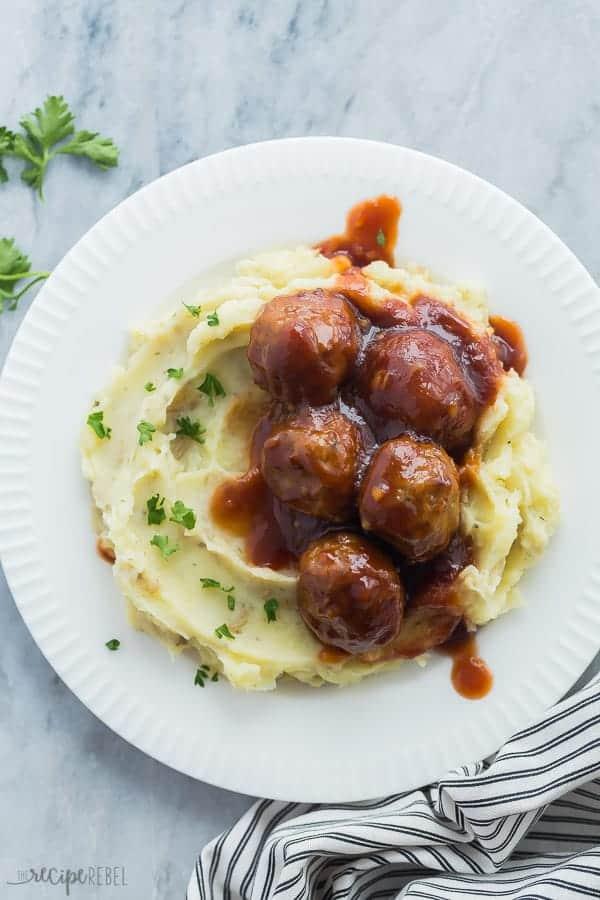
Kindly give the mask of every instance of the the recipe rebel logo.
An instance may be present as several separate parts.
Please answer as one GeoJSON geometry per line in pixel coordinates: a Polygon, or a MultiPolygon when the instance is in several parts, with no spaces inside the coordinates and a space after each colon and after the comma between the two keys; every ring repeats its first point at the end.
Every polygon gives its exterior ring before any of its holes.
{"type": "MultiPolygon", "coordinates": [[[[100,866],[96,865],[76,868],[49,866],[31,867],[24,869],[17,869],[14,877],[6,880],[7,885],[13,887],[36,884],[43,885],[49,885],[63,889],[66,896],[70,896],[73,888],[78,885],[99,888],[120,888],[128,886],[125,867],[117,865],[109,866],[100,866]]],[[[27,892],[28,899],[31,894],[27,892]]]]}

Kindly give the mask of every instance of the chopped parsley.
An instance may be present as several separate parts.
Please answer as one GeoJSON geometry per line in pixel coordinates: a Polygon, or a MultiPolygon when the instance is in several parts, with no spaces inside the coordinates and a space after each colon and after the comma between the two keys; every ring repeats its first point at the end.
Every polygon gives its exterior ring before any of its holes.
{"type": "Polygon", "coordinates": [[[181,500],[177,500],[172,506],[171,511],[170,521],[182,525],[187,529],[194,529],[196,522],[196,516],[192,509],[185,506],[185,505],[181,500]]]}
{"type": "Polygon", "coordinates": [[[209,327],[219,326],[220,322],[219,317],[216,311],[208,314],[206,318],[207,323],[209,327]]]}
{"type": "Polygon", "coordinates": [[[212,682],[218,682],[219,678],[218,672],[216,671],[215,671],[212,676],[211,679],[212,682]]]}
{"type": "Polygon", "coordinates": [[[215,397],[225,397],[226,395],[225,389],[217,377],[210,373],[207,373],[203,382],[197,389],[208,397],[209,404],[212,408],[215,404],[215,397]]]}
{"type": "Polygon", "coordinates": [[[151,382],[147,382],[144,387],[145,391],[148,392],[153,392],[156,390],[156,386],[151,382]]]}
{"type": "Polygon", "coordinates": [[[199,685],[204,688],[205,684],[206,673],[199,668],[197,668],[194,680],[194,685],[199,685]]]}
{"type": "Polygon", "coordinates": [[[235,597],[232,595],[228,595],[227,598],[227,605],[229,610],[231,611],[235,610],[235,597]]]}
{"type": "Polygon", "coordinates": [[[186,436],[198,443],[203,444],[205,439],[204,436],[206,430],[198,420],[193,420],[188,416],[184,416],[176,419],[177,428],[176,435],[179,436],[186,436]]]}
{"type": "Polygon", "coordinates": [[[227,624],[224,624],[215,629],[216,636],[220,639],[226,637],[229,639],[234,639],[234,635],[231,632],[227,624]]]}
{"type": "Polygon", "coordinates": [[[158,493],[151,497],[146,501],[147,511],[147,521],[148,525],[160,525],[166,519],[166,514],[164,507],[165,497],[160,497],[158,493]]]}
{"type": "Polygon", "coordinates": [[[105,645],[108,649],[112,651],[116,651],[120,646],[120,640],[115,638],[113,638],[106,642],[105,645]]]}
{"type": "Polygon", "coordinates": [[[179,549],[178,544],[170,545],[168,536],[155,534],[150,541],[150,545],[157,547],[162,557],[166,560],[179,549]]]}
{"type": "Polygon", "coordinates": [[[171,367],[166,370],[167,377],[178,380],[182,378],[183,374],[183,368],[175,368],[171,367]]]}
{"type": "Polygon", "coordinates": [[[152,440],[152,436],[156,429],[154,425],[142,419],[137,425],[137,430],[139,434],[138,441],[139,445],[141,446],[152,440]]]}
{"type": "Polygon", "coordinates": [[[212,588],[221,589],[221,585],[219,581],[211,578],[201,578],[200,580],[202,584],[203,588],[208,588],[206,589],[212,588]]]}
{"type": "Polygon", "coordinates": [[[277,620],[277,610],[279,606],[277,599],[273,598],[269,598],[264,604],[264,608],[266,615],[268,624],[277,620]]]}
{"type": "Polygon", "coordinates": [[[211,578],[201,578],[202,587],[206,589],[217,589],[227,594],[231,594],[236,588],[232,585],[227,587],[222,586],[218,580],[211,578]]]}
{"type": "Polygon", "coordinates": [[[386,239],[385,235],[382,229],[380,228],[377,233],[376,238],[376,242],[378,246],[382,247],[385,245],[386,239]]]}
{"type": "Polygon", "coordinates": [[[201,310],[201,306],[194,305],[183,303],[184,306],[193,317],[198,318],[200,314],[201,310]]]}
{"type": "Polygon", "coordinates": [[[201,665],[196,671],[194,679],[194,685],[198,685],[204,687],[207,680],[214,682],[218,682],[219,678],[218,671],[215,670],[211,677],[210,667],[206,665],[201,665]]]}
{"type": "Polygon", "coordinates": [[[111,427],[106,427],[103,421],[104,411],[95,411],[97,412],[90,413],[87,419],[87,423],[100,439],[110,439],[112,431],[111,427]]]}

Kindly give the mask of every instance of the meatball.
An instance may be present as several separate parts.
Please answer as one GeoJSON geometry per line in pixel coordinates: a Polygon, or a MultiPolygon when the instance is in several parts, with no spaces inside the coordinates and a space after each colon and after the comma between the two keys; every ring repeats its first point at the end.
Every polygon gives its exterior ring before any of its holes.
{"type": "Polygon", "coordinates": [[[248,357],[255,382],[277,399],[293,404],[305,402],[315,405],[323,405],[334,399],[337,387],[352,374],[360,343],[360,330],[354,313],[345,297],[320,290],[314,290],[275,298],[265,305],[251,329],[248,357]]]}
{"type": "Polygon", "coordinates": [[[414,563],[431,559],[447,547],[459,524],[459,481],[455,464],[443,449],[431,441],[406,434],[383,444],[375,454],[364,477],[360,490],[359,507],[362,527],[367,531],[372,531],[395,546],[409,562],[414,563]]]}
{"type": "Polygon", "coordinates": [[[333,646],[352,654],[362,653],[387,644],[395,638],[402,622],[405,593],[398,574],[389,558],[369,541],[360,536],[346,532],[340,532],[322,538],[311,545],[301,557],[299,566],[298,603],[300,614],[307,625],[323,643],[333,646]]]}
{"type": "Polygon", "coordinates": [[[374,663],[397,658],[415,658],[447,642],[463,618],[463,612],[458,606],[440,601],[437,595],[429,595],[425,593],[413,599],[405,614],[398,634],[395,639],[384,648],[369,651],[362,657],[365,662],[374,663]]]}
{"type": "Polygon", "coordinates": [[[275,427],[274,431],[264,443],[261,456],[261,469],[265,480],[275,496],[295,509],[313,516],[333,521],[342,521],[351,515],[355,492],[361,440],[358,428],[337,410],[329,409],[305,410],[289,417],[275,427]]]}
{"type": "Polygon", "coordinates": [[[467,445],[477,417],[478,409],[476,398],[461,369],[450,344],[433,334],[420,329],[390,331],[379,336],[367,348],[359,379],[359,392],[382,425],[379,429],[379,437],[392,437],[407,429],[430,436],[450,450],[461,449],[467,445]]]}

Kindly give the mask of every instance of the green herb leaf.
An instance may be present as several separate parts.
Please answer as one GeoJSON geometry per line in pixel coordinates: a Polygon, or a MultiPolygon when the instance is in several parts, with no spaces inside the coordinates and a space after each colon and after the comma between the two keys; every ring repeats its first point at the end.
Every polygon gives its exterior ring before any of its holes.
{"type": "Polygon", "coordinates": [[[183,303],[184,306],[193,317],[198,318],[201,312],[202,307],[200,306],[183,303]]]}
{"type": "Polygon", "coordinates": [[[264,604],[264,609],[266,614],[267,622],[270,623],[276,621],[277,617],[277,610],[279,606],[278,600],[274,598],[269,598],[264,604]]]}
{"type": "Polygon", "coordinates": [[[120,646],[120,640],[115,638],[113,638],[106,642],[105,645],[108,649],[112,651],[116,651],[120,646]]]}
{"type": "MultiPolygon", "coordinates": [[[[17,247],[13,238],[0,238],[0,314],[3,310],[5,302],[10,310],[14,310],[17,306],[19,299],[35,284],[49,276],[50,272],[31,271],[31,264],[29,258],[17,247]],[[26,279],[26,283],[17,290],[18,283],[26,279]]],[[[0,171],[0,181],[4,180],[0,171]]]]}
{"type": "Polygon", "coordinates": [[[219,317],[216,311],[208,314],[206,319],[208,326],[213,327],[219,325],[219,317]]]}
{"type": "Polygon", "coordinates": [[[170,545],[168,536],[155,534],[150,541],[150,544],[156,547],[160,552],[162,557],[166,560],[173,554],[179,550],[179,544],[170,545]]]}
{"type": "Polygon", "coordinates": [[[104,411],[97,411],[89,414],[87,422],[99,439],[110,439],[112,431],[111,427],[106,427],[103,421],[104,411]]]}
{"type": "Polygon", "coordinates": [[[206,429],[196,420],[192,420],[187,416],[177,418],[176,423],[178,427],[176,433],[177,436],[186,436],[198,443],[203,444],[205,440],[204,436],[206,429]]]}
{"type": "Polygon", "coordinates": [[[160,525],[166,519],[166,513],[164,509],[165,497],[160,497],[158,493],[151,497],[146,501],[147,511],[147,521],[148,525],[160,525]]]}
{"type": "Polygon", "coordinates": [[[382,229],[380,228],[377,233],[376,237],[376,241],[378,245],[378,246],[383,247],[385,244],[386,240],[385,235],[382,229]]]}
{"type": "Polygon", "coordinates": [[[169,378],[176,379],[181,379],[184,371],[183,368],[169,368],[165,371],[169,378]]]}
{"type": "Polygon", "coordinates": [[[145,391],[148,392],[153,392],[157,389],[156,388],[155,384],[152,382],[147,382],[144,387],[145,391]]]}
{"type": "Polygon", "coordinates": [[[224,624],[215,629],[216,636],[220,639],[224,637],[231,639],[235,639],[229,628],[227,624],[224,624]]]}
{"type": "Polygon", "coordinates": [[[118,165],[119,151],[111,138],[103,137],[97,132],[91,132],[84,129],[75,134],[71,141],[60,146],[54,153],[59,154],[67,154],[86,158],[104,170],[118,165]]]}
{"type": "Polygon", "coordinates": [[[211,681],[214,682],[218,682],[219,678],[218,672],[216,671],[215,671],[211,678],[211,681]]]}
{"type": "Polygon", "coordinates": [[[155,426],[145,420],[141,420],[136,426],[139,434],[138,441],[139,445],[141,446],[152,440],[153,433],[157,432],[155,426]]]}
{"type": "Polygon", "coordinates": [[[14,147],[15,134],[3,125],[0,129],[0,183],[8,182],[8,173],[3,164],[3,157],[11,154],[14,147]]]}
{"type": "Polygon", "coordinates": [[[206,589],[212,589],[210,588],[220,589],[221,585],[219,581],[211,578],[201,578],[202,587],[206,589]]]}
{"type": "Polygon", "coordinates": [[[21,173],[22,180],[37,190],[41,198],[44,178],[48,164],[57,154],[65,154],[87,158],[104,170],[117,165],[119,152],[113,141],[94,132],[83,130],[74,134],[74,117],[68,105],[62,96],[48,96],[41,107],[21,119],[20,124],[22,132],[14,134],[5,128],[0,129],[0,181],[7,181],[8,175],[2,164],[2,156],[11,156],[22,160],[26,164],[21,173]],[[71,140],[66,143],[61,143],[72,136],[71,140]]]}
{"type": "Polygon", "coordinates": [[[205,686],[205,680],[206,674],[197,668],[194,680],[194,685],[199,685],[203,687],[205,686]]]}
{"type": "Polygon", "coordinates": [[[227,597],[227,605],[229,610],[231,611],[235,610],[235,607],[236,603],[235,598],[232,594],[227,597]]]}
{"type": "Polygon", "coordinates": [[[209,404],[212,408],[215,404],[215,397],[225,397],[226,395],[225,389],[217,377],[210,373],[207,373],[203,382],[197,389],[208,397],[209,404]]]}
{"type": "Polygon", "coordinates": [[[196,517],[192,509],[185,506],[185,505],[181,500],[177,500],[172,506],[170,520],[171,521],[184,526],[187,529],[192,529],[195,527],[196,517]]]}

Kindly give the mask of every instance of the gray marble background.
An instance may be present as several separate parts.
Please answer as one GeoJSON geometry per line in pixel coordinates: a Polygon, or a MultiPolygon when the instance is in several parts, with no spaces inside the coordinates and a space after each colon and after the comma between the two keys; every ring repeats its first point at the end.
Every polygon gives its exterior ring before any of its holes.
{"type": "MultiPolygon", "coordinates": [[[[155,177],[197,157],[238,144],[274,137],[311,134],[351,135],[402,143],[446,158],[494,182],[541,216],[598,276],[600,269],[600,243],[597,181],[600,161],[600,8],[595,0],[510,0],[302,0],[246,0],[7,0],[0,4],[0,122],[13,125],[49,93],[64,93],[77,113],[79,126],[110,134],[123,150],[120,167],[103,174],[74,159],[58,159],[48,175],[44,205],[16,178],[0,189],[0,235],[15,236],[38,268],[52,268],[75,241],[113,205],[155,177]]],[[[182,896],[197,850],[245,810],[251,799],[197,783],[145,757],[99,723],[60,682],[34,645],[2,580],[0,591],[0,898],[61,896],[60,888],[8,887],[6,881],[25,865],[125,865],[128,888],[76,889],[75,896],[154,900],[182,896]]],[[[16,312],[0,317],[0,351],[3,358],[31,298],[16,312]]]]}

